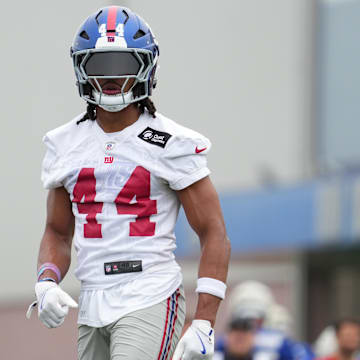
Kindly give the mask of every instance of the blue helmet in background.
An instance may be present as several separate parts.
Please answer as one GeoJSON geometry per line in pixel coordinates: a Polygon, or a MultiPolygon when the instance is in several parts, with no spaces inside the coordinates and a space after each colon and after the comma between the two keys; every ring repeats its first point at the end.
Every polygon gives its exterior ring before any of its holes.
{"type": "Polygon", "coordinates": [[[99,106],[108,111],[115,112],[120,111],[130,104],[141,100],[151,95],[152,91],[156,84],[155,75],[159,53],[159,47],[149,26],[142,18],[127,8],[119,6],[110,6],[101,9],[87,18],[76,33],[71,49],[71,53],[80,96],[87,102],[99,106]],[[115,95],[104,94],[97,79],[124,79],[121,92],[115,95]]]}

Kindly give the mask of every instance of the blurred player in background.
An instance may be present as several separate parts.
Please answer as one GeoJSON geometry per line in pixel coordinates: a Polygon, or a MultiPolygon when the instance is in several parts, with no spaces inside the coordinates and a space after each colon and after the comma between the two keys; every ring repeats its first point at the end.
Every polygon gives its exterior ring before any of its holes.
{"type": "Polygon", "coordinates": [[[270,329],[277,330],[289,336],[293,335],[292,332],[293,320],[288,310],[283,306],[274,302],[270,306],[267,312],[264,322],[264,327],[270,329]]]}
{"type": "Polygon", "coordinates": [[[217,350],[214,355],[214,360],[250,360],[254,358],[255,339],[257,331],[257,327],[256,320],[252,319],[234,318],[229,323],[224,342],[220,342],[217,347],[217,350]]]}
{"type": "Polygon", "coordinates": [[[335,347],[338,349],[330,355],[318,359],[325,360],[349,360],[360,359],[359,353],[360,347],[360,322],[355,319],[343,319],[335,324],[334,326],[336,337],[334,340],[335,344],[329,344],[329,348],[335,347]]]}
{"type": "Polygon", "coordinates": [[[38,281],[35,286],[39,318],[49,329],[62,325],[69,307],[77,307],[76,302],[60,288],[59,284],[69,270],[72,238],[77,252],[77,267],[74,273],[80,281],[78,358],[84,360],[129,359],[134,360],[211,359],[214,349],[214,323],[218,307],[225,294],[227,270],[230,250],[217,194],[210,180],[206,160],[211,145],[208,139],[196,132],[181,126],[157,112],[149,97],[156,83],[155,75],[159,53],[158,45],[151,30],[145,21],[129,9],[117,6],[112,6],[101,9],[87,18],[75,36],[71,51],[80,96],[87,102],[87,111],[64,125],[47,133],[43,140],[48,148],[43,163],[42,180],[48,193],[46,228],[41,242],[38,261],[38,281]],[[199,294],[196,313],[191,325],[179,341],[185,317],[185,303],[181,271],[174,258],[175,240],[174,229],[180,205],[184,207],[189,223],[199,236],[202,250],[196,290],[199,294]]]}
{"type": "Polygon", "coordinates": [[[316,357],[326,357],[334,354],[338,349],[337,339],[336,332],[334,325],[328,325],[323,329],[314,343],[313,346],[316,357]]]}
{"type": "Polygon", "coordinates": [[[289,338],[291,319],[287,311],[276,304],[270,289],[266,285],[256,281],[247,281],[235,287],[231,293],[230,302],[230,308],[231,314],[228,331],[223,339],[217,342],[217,350],[215,354],[214,360],[242,360],[246,359],[277,360],[291,360],[296,359],[309,360],[313,358],[313,354],[310,348],[305,344],[296,342],[289,338]]]}

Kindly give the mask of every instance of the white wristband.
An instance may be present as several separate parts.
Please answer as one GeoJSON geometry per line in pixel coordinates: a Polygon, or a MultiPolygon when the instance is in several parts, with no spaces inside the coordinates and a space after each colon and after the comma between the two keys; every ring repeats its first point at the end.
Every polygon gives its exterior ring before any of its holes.
{"type": "Polygon", "coordinates": [[[198,293],[207,293],[218,297],[222,299],[226,298],[225,297],[226,288],[226,284],[219,280],[212,278],[202,277],[197,280],[197,287],[195,291],[198,293]]]}

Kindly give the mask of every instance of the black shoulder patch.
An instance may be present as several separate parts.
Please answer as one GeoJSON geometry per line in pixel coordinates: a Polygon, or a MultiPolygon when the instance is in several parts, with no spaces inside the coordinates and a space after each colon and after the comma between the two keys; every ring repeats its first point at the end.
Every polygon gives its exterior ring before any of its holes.
{"type": "Polygon", "coordinates": [[[172,135],[168,133],[155,130],[149,127],[146,128],[146,129],[141,132],[138,136],[140,139],[151,144],[156,145],[160,147],[165,148],[166,145],[168,141],[171,137],[172,135]]]}

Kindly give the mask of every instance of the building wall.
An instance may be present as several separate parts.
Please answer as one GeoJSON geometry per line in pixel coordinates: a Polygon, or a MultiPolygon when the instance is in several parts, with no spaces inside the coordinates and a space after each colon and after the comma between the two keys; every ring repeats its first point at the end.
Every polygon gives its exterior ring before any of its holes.
{"type": "Polygon", "coordinates": [[[319,14],[317,44],[317,65],[316,69],[317,87],[317,120],[319,128],[318,139],[318,156],[319,166],[323,172],[332,172],[344,170],[360,169],[360,149],[358,143],[358,134],[360,130],[360,124],[358,120],[360,115],[360,81],[356,80],[360,78],[360,45],[357,35],[360,29],[360,0],[341,1],[327,0],[318,1],[319,14]]]}
{"type": "Polygon", "coordinates": [[[360,298],[360,250],[359,246],[345,247],[334,246],[330,248],[325,248],[320,251],[312,252],[307,252],[304,256],[306,264],[307,272],[305,281],[308,285],[307,310],[307,336],[309,341],[314,341],[325,327],[345,318],[359,318],[360,314],[359,304],[360,298]]]}
{"type": "Polygon", "coordinates": [[[312,87],[312,74],[314,2],[310,0],[253,0],[227,1],[205,0],[162,1],[128,0],[127,5],[143,16],[152,27],[160,46],[160,66],[158,87],[154,97],[160,111],[180,122],[205,134],[213,141],[213,147],[209,159],[213,179],[220,190],[237,189],[275,181],[282,183],[298,181],[311,173],[312,165],[311,109],[312,87]]]}

